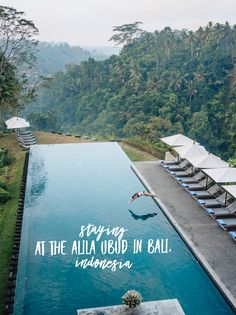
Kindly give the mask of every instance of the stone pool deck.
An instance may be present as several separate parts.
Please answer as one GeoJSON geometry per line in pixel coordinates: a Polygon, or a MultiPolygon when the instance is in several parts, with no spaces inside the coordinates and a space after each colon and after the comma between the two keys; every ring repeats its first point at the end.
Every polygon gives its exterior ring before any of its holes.
{"type": "Polygon", "coordinates": [[[177,299],[169,299],[171,300],[154,301],[141,303],[141,305],[136,308],[137,309],[131,310],[123,305],[119,305],[103,307],[86,309],[79,310],[77,311],[77,315],[129,315],[183,315],[185,314],[182,309],[177,299]]]}
{"type": "Polygon", "coordinates": [[[174,225],[178,231],[192,250],[218,286],[219,286],[229,301],[236,311],[236,244],[226,232],[218,226],[218,225],[196,201],[177,182],[160,164],[158,161],[149,161],[147,162],[138,162],[134,163],[135,168],[138,172],[147,188],[156,193],[160,197],[156,199],[169,219],[174,225]]]}

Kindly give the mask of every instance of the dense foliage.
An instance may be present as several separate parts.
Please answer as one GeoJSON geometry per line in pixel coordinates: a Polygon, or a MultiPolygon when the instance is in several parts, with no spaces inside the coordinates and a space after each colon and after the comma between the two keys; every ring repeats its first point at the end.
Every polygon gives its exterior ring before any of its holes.
{"type": "MultiPolygon", "coordinates": [[[[109,59],[102,61],[89,60],[78,65],[68,65],[65,73],[58,72],[40,88],[38,100],[31,107],[30,121],[34,124],[35,128],[49,130],[55,129],[63,131],[90,133],[95,133],[120,137],[135,137],[155,144],[159,136],[168,135],[181,132],[192,137],[204,145],[211,151],[221,155],[225,158],[234,157],[236,150],[236,91],[235,76],[236,28],[227,24],[214,24],[210,23],[205,27],[200,27],[196,32],[184,30],[177,31],[167,27],[163,30],[152,33],[138,30],[139,34],[133,32],[130,37],[123,37],[126,42],[119,56],[112,55],[109,59]]],[[[133,23],[134,28],[141,23],[133,23]]],[[[117,41],[123,38],[119,35],[117,41]]]]}
{"type": "Polygon", "coordinates": [[[28,100],[32,101],[34,93],[33,80],[33,73],[35,58],[34,52],[38,42],[33,38],[39,33],[33,22],[25,19],[24,13],[13,8],[4,6],[0,6],[0,126],[2,126],[2,121],[6,112],[16,114],[28,100]]]}
{"type": "Polygon", "coordinates": [[[37,59],[38,70],[40,75],[50,75],[58,71],[65,71],[65,64],[80,64],[81,61],[86,61],[90,56],[97,60],[104,60],[106,56],[93,50],[92,54],[90,51],[89,51],[78,46],[71,46],[66,43],[55,43],[39,42],[38,46],[38,50],[36,55],[37,59]]]}
{"type": "Polygon", "coordinates": [[[7,188],[7,186],[1,179],[2,172],[3,174],[4,172],[4,168],[12,163],[12,159],[10,157],[6,148],[1,148],[0,151],[0,206],[2,202],[3,203],[4,203],[10,198],[10,194],[7,188]]]}
{"type": "Polygon", "coordinates": [[[11,164],[12,163],[12,159],[10,157],[7,149],[5,148],[1,148],[0,151],[0,168],[2,168],[6,166],[11,164]]]}
{"type": "Polygon", "coordinates": [[[0,51],[0,64],[4,62],[4,71],[0,71],[0,109],[5,110],[7,110],[17,104],[17,99],[19,96],[21,89],[21,84],[16,75],[14,66],[8,62],[7,62],[5,57],[0,51]]]}

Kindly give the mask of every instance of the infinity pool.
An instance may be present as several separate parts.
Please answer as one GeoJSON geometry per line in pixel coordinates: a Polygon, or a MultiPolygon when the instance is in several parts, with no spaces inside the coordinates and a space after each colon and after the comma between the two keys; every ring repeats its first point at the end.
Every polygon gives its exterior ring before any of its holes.
{"type": "Polygon", "coordinates": [[[16,292],[14,314],[39,315],[76,315],[76,309],[121,304],[121,297],[128,289],[137,289],[142,295],[144,301],[177,298],[186,314],[191,315],[213,315],[234,314],[220,293],[153,200],[149,197],[142,197],[128,205],[128,201],[133,193],[145,189],[130,167],[131,163],[117,143],[96,143],[90,144],[42,145],[31,146],[30,152],[23,224],[16,292]],[[115,260],[118,264],[112,269],[115,260]]]}

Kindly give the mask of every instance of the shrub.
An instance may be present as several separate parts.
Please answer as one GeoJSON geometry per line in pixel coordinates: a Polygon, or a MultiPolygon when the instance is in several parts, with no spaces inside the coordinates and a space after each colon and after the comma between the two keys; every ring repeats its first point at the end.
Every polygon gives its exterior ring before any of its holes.
{"type": "Polygon", "coordinates": [[[140,293],[138,291],[134,290],[128,290],[122,297],[123,303],[130,307],[130,308],[134,308],[139,305],[142,301],[142,297],[140,293]]]}
{"type": "Polygon", "coordinates": [[[0,202],[4,203],[5,202],[10,199],[10,193],[3,188],[0,187],[0,202]]]}
{"type": "Polygon", "coordinates": [[[5,191],[7,188],[7,187],[5,183],[0,180],[0,188],[3,188],[5,191]]]}
{"type": "Polygon", "coordinates": [[[236,167],[236,157],[232,158],[231,157],[228,161],[228,162],[232,167],[236,167]]]}
{"type": "Polygon", "coordinates": [[[4,148],[1,148],[0,151],[0,167],[3,167],[7,165],[11,164],[12,160],[9,156],[8,153],[8,149],[4,148]]]}

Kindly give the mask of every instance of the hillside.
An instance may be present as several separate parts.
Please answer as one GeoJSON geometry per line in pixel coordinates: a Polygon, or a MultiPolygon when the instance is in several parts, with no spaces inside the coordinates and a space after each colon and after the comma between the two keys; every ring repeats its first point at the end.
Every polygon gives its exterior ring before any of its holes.
{"type": "MultiPolygon", "coordinates": [[[[28,108],[29,118],[35,129],[42,130],[56,130],[115,136],[125,138],[135,138],[136,140],[158,145],[158,137],[181,132],[197,140],[209,150],[227,159],[236,155],[236,88],[234,76],[236,41],[236,28],[227,24],[214,24],[210,23],[205,27],[200,27],[196,32],[184,30],[179,31],[168,28],[152,33],[144,31],[127,42],[118,56],[114,55],[103,61],[96,61],[91,58],[79,65],[72,65],[68,67],[65,73],[56,73],[50,82],[46,82],[38,92],[38,100],[28,108]]],[[[121,39],[126,34],[119,34],[121,39]]]]}
{"type": "Polygon", "coordinates": [[[120,48],[115,46],[83,46],[83,48],[92,52],[98,53],[108,56],[110,56],[114,54],[117,55],[119,54],[120,48]]]}
{"type": "Polygon", "coordinates": [[[80,64],[80,62],[84,61],[92,57],[97,60],[103,60],[107,58],[107,56],[101,52],[98,52],[95,48],[91,51],[87,49],[83,48],[79,46],[71,46],[66,43],[57,43],[43,42],[39,42],[38,46],[38,50],[36,55],[37,59],[37,67],[40,75],[49,75],[53,74],[58,71],[64,71],[67,64],[80,64]]]}

